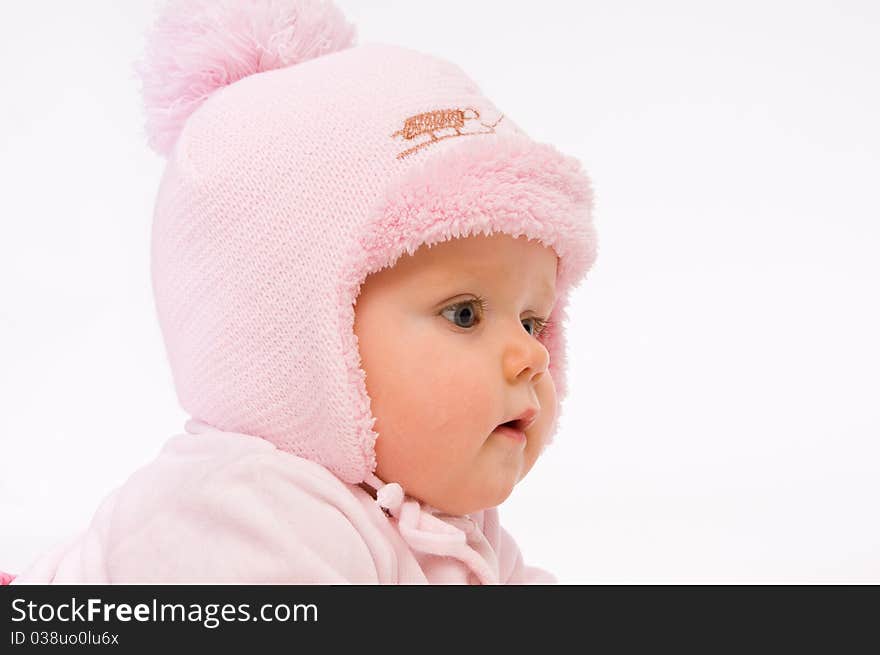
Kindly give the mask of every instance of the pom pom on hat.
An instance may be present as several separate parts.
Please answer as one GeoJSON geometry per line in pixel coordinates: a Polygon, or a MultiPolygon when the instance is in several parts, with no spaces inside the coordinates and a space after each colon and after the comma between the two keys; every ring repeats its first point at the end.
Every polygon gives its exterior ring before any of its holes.
{"type": "Polygon", "coordinates": [[[187,118],[216,90],[253,74],[286,67],[326,54],[345,49],[354,44],[356,30],[332,2],[317,0],[168,0],[147,37],[144,57],[133,65],[143,84],[143,98],[147,116],[146,133],[150,147],[163,156],[169,156],[187,118]]]}

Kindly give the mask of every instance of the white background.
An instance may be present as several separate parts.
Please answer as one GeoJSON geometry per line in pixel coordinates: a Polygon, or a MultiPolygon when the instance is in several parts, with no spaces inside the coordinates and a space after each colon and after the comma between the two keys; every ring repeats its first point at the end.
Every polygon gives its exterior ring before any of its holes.
{"type": "MultiPolygon", "coordinates": [[[[500,509],[504,525],[517,539],[527,562],[553,570],[563,582],[880,582],[880,302],[880,127],[880,4],[873,2],[473,2],[339,2],[363,42],[377,41],[413,47],[457,62],[530,136],[580,158],[594,181],[600,250],[597,266],[570,300],[570,390],[556,442],[500,509]]],[[[0,98],[0,569],[17,572],[51,545],[88,523],[101,498],[157,453],[164,440],[181,431],[186,417],[177,404],[153,307],[149,276],[149,236],[152,206],[164,162],[146,146],[139,86],[130,69],[153,17],[153,2],[4,3],[0,9],[0,55],[4,64],[0,98]]]]}

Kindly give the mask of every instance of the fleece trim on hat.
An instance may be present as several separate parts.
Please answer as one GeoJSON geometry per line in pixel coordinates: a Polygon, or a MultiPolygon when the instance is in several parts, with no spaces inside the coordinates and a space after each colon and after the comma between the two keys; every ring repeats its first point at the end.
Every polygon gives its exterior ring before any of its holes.
{"type": "Polygon", "coordinates": [[[361,285],[368,275],[393,265],[402,254],[412,254],[421,246],[478,234],[505,233],[515,238],[523,235],[555,250],[559,258],[556,278],[557,302],[550,316],[550,326],[539,337],[551,355],[549,369],[557,390],[556,420],[549,430],[548,444],[557,428],[561,402],[567,394],[564,323],[569,289],[584,276],[596,259],[597,237],[590,216],[593,198],[589,180],[581,171],[579,162],[549,146],[518,135],[494,135],[463,142],[424,161],[422,165],[389,187],[347,257],[338,294],[339,322],[352,392],[351,401],[357,409],[357,433],[351,436],[345,450],[361,453],[361,461],[347,461],[340,475],[348,481],[359,482],[375,469],[375,433],[371,428],[374,423],[354,331],[355,301],[361,285]]]}

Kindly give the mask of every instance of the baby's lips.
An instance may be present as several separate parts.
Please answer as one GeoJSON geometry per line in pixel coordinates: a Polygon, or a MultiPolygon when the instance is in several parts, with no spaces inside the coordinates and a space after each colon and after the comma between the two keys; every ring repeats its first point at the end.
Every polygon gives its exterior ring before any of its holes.
{"type": "Polygon", "coordinates": [[[533,407],[529,407],[514,418],[505,421],[498,426],[507,425],[523,432],[533,425],[538,416],[538,409],[533,407]]]}

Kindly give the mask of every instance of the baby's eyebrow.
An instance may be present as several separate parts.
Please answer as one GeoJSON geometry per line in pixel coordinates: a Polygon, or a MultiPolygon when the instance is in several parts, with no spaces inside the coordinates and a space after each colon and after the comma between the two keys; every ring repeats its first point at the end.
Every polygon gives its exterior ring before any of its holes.
{"type": "Polygon", "coordinates": [[[554,302],[556,298],[555,286],[545,282],[545,283],[540,286],[541,291],[543,292],[544,296],[554,302]]]}
{"type": "MultiPolygon", "coordinates": [[[[485,278],[481,276],[478,270],[469,270],[465,271],[459,270],[454,272],[446,271],[432,271],[430,277],[434,282],[446,286],[450,285],[457,286],[476,286],[480,285],[484,282],[485,278]]],[[[545,280],[536,286],[540,296],[547,299],[551,304],[555,304],[557,298],[554,284],[545,280]]]]}

